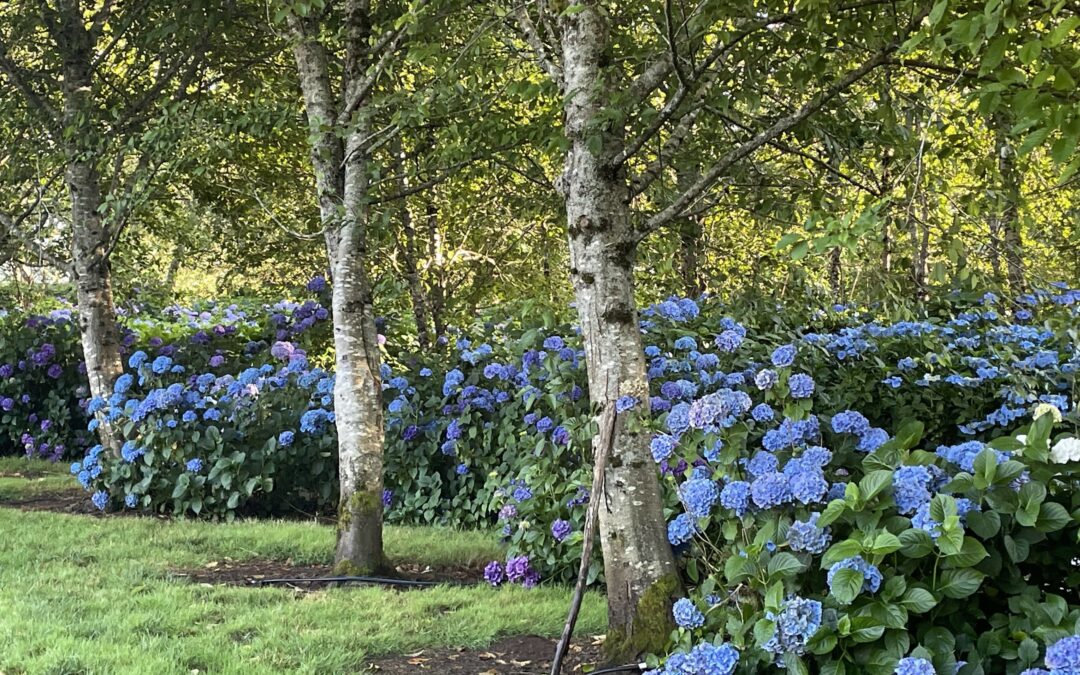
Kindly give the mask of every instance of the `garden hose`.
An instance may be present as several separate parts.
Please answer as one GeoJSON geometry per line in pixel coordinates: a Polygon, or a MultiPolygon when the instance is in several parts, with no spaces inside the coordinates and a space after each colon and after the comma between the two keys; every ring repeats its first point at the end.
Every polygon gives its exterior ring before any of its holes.
{"type": "Polygon", "coordinates": [[[645,663],[640,663],[636,664],[628,664],[620,666],[616,666],[590,671],[590,675],[603,675],[607,673],[630,672],[643,672],[647,667],[645,663]]]}
{"type": "Polygon", "coordinates": [[[463,585],[459,582],[442,582],[418,580],[394,579],[390,578],[367,576],[335,576],[333,577],[296,578],[263,579],[255,580],[254,585],[266,585],[312,583],[323,583],[348,582],[419,587],[427,587],[441,585],[463,585]]]}

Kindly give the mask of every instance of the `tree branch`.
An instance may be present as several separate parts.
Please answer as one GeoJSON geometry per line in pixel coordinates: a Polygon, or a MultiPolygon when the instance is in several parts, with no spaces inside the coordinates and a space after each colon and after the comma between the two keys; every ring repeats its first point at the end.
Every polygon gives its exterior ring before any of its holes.
{"type": "Polygon", "coordinates": [[[538,63],[552,81],[556,84],[561,92],[563,88],[563,77],[562,68],[550,56],[547,49],[528,13],[524,2],[515,6],[515,15],[521,32],[526,41],[532,49],[538,63]]]}
{"type": "Polygon", "coordinates": [[[50,133],[59,138],[62,127],[60,114],[49,102],[32,88],[26,76],[26,71],[9,58],[7,44],[0,39],[0,72],[5,73],[11,83],[23,96],[32,109],[42,118],[50,133]]]}
{"type": "Polygon", "coordinates": [[[641,227],[641,237],[661,227],[677,217],[721,177],[730,167],[820,110],[824,105],[875,69],[888,61],[889,57],[898,47],[898,43],[894,43],[872,56],[858,67],[847,73],[794,112],[780,118],[769,127],[726,154],[708,169],[699,179],[668,206],[648,219],[641,227]]]}

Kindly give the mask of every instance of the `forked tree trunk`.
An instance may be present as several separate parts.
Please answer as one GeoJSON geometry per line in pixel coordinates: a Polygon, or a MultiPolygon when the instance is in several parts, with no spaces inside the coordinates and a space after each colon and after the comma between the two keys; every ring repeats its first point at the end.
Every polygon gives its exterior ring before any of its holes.
{"type": "MultiPolygon", "coordinates": [[[[608,49],[605,23],[595,5],[578,12],[561,17],[565,91],[565,132],[570,142],[561,183],[568,225],[571,274],[584,343],[591,399],[600,416],[622,396],[633,396],[641,402],[631,414],[648,415],[648,383],[634,295],[633,266],[636,242],[629,211],[630,192],[625,175],[607,168],[606,163],[617,151],[621,140],[609,130],[596,130],[591,123],[605,102],[608,49]],[[599,149],[590,150],[589,137],[598,132],[604,137],[599,149]]],[[[617,416],[612,456],[605,472],[605,490],[599,516],[600,535],[607,580],[609,636],[605,646],[610,659],[623,659],[662,649],[672,626],[671,603],[681,588],[672,550],[666,537],[657,469],[650,456],[647,436],[630,428],[624,413],[617,416]]]]}
{"type": "MultiPolygon", "coordinates": [[[[365,155],[360,150],[360,129],[349,133],[347,147],[341,140],[329,74],[329,59],[325,48],[309,30],[304,21],[294,16],[288,19],[311,138],[311,159],[314,170],[331,274],[336,377],[334,395],[338,447],[340,491],[335,568],[339,573],[360,574],[383,570],[386,563],[382,545],[382,471],[384,435],[379,370],[379,354],[370,286],[366,272],[367,181],[365,155]]],[[[347,69],[344,90],[349,93],[348,78],[356,69],[347,69]]]]}

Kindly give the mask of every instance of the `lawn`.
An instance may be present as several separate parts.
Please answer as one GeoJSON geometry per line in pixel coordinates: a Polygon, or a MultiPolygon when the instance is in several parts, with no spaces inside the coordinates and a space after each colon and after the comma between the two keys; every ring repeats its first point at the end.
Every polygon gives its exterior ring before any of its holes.
{"type": "MultiPolygon", "coordinates": [[[[330,563],[334,531],[325,525],[282,521],[246,521],[226,524],[127,517],[94,517],[0,508],[0,673],[156,673],[325,673],[362,672],[371,657],[443,646],[482,647],[501,635],[528,634],[555,636],[560,631],[571,592],[567,587],[541,587],[536,589],[445,586],[404,592],[370,587],[339,588],[303,593],[290,589],[202,585],[169,575],[171,570],[200,567],[226,558],[290,560],[296,563],[330,563]]],[[[482,561],[501,555],[491,534],[428,528],[387,527],[386,550],[391,559],[436,565],[482,561]]],[[[0,460],[0,501],[72,487],[72,480],[49,465],[0,460]]],[[[586,599],[579,623],[579,635],[602,631],[605,620],[603,598],[591,593],[586,599]]]]}

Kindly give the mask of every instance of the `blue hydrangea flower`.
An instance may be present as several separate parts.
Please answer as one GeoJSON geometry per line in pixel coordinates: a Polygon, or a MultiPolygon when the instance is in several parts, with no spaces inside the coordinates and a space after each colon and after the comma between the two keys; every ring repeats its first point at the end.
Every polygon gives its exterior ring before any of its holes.
{"type": "Polygon", "coordinates": [[[804,505],[824,501],[829,488],[828,482],[817,469],[799,471],[790,476],[789,487],[791,496],[800,503],[804,505]]]}
{"type": "Polygon", "coordinates": [[[652,456],[657,463],[669,459],[673,453],[678,441],[675,437],[665,434],[661,434],[653,437],[650,443],[650,448],[652,456]]]}
{"type": "Polygon", "coordinates": [[[707,478],[696,478],[684,482],[679,488],[679,495],[689,513],[697,518],[703,518],[708,516],[719,497],[720,492],[715,482],[707,478]]]}
{"type": "Polygon", "coordinates": [[[777,472],[771,472],[758,477],[751,483],[750,488],[751,498],[755,505],[762,509],[770,508],[787,503],[791,500],[791,492],[788,478],[784,474],[777,472]]]}
{"type": "Polygon", "coordinates": [[[753,420],[760,423],[769,422],[775,420],[776,413],[774,409],[769,405],[765,403],[760,403],[751,410],[751,416],[753,420]]]}
{"type": "Polygon", "coordinates": [[[787,540],[792,550],[796,552],[805,552],[818,555],[824,552],[831,542],[831,535],[828,528],[819,528],[817,524],[820,513],[811,513],[807,521],[795,521],[789,528],[787,534],[787,540]]]}
{"type": "Polygon", "coordinates": [[[883,428],[872,427],[862,435],[856,449],[862,452],[870,453],[876,450],[889,440],[889,435],[883,428]]]}
{"type": "Polygon", "coordinates": [[[139,499],[138,494],[130,493],[125,496],[125,506],[128,508],[134,508],[138,505],[139,499]]]}
{"type": "Polygon", "coordinates": [[[932,478],[929,470],[924,466],[902,466],[893,473],[893,493],[899,514],[911,514],[915,512],[924,504],[928,503],[932,496],[929,489],[932,478]]]}
{"type": "Polygon", "coordinates": [[[735,648],[728,644],[717,646],[709,642],[702,642],[692,648],[689,653],[677,652],[669,655],[663,669],[656,671],[647,671],[645,675],[733,675],[740,657],[739,653],[735,648]]]}
{"type": "Polygon", "coordinates": [[[684,402],[676,405],[668,412],[665,424],[668,430],[674,435],[679,436],[690,428],[689,413],[690,405],[684,402]]]}
{"type": "Polygon", "coordinates": [[[551,526],[551,532],[554,539],[558,542],[564,541],[569,535],[572,529],[571,523],[569,521],[562,519],[556,519],[551,526]]]}
{"type": "Polygon", "coordinates": [[[1053,675],[1077,675],[1080,671],[1080,636],[1070,636],[1062,639],[1049,646],[1046,651],[1045,664],[1050,669],[1053,675]]]}
{"type": "Polygon", "coordinates": [[[936,671],[932,663],[926,659],[915,657],[905,657],[899,661],[895,670],[895,675],[936,675],[936,671]]]}
{"type": "Polygon", "coordinates": [[[744,341],[744,336],[739,332],[732,329],[724,331],[715,338],[715,344],[722,352],[731,353],[737,351],[744,341]]]}
{"type": "Polygon", "coordinates": [[[98,510],[103,510],[107,507],[109,500],[109,494],[107,491],[99,490],[94,493],[91,498],[91,501],[98,510]]]}
{"type": "Polygon", "coordinates": [[[791,376],[788,381],[789,389],[792,397],[796,399],[803,399],[808,398],[813,395],[815,388],[815,382],[809,375],[802,373],[796,373],[791,376]]]}
{"type": "Polygon", "coordinates": [[[749,506],[751,494],[751,484],[744,481],[733,481],[726,484],[721,491],[720,498],[720,502],[722,506],[735,512],[735,515],[741,517],[746,513],[749,506]]]}
{"type": "Polygon", "coordinates": [[[781,368],[792,366],[796,355],[796,348],[794,344],[789,344],[778,347],[771,353],[771,362],[774,367],[781,368]]]}
{"type": "Polygon", "coordinates": [[[194,473],[198,473],[202,471],[203,467],[203,463],[202,459],[198,458],[194,458],[187,461],[185,467],[188,472],[194,473]]]}
{"type": "Polygon", "coordinates": [[[752,477],[757,477],[777,471],[779,467],[779,460],[775,455],[767,451],[757,451],[746,464],[746,469],[752,477]]]}
{"type": "Polygon", "coordinates": [[[615,404],[617,413],[624,413],[632,409],[640,402],[638,398],[629,395],[625,395],[618,398],[615,404]]]}
{"type": "Polygon", "coordinates": [[[775,614],[768,612],[766,618],[774,621],[774,633],[764,646],[765,650],[777,655],[788,653],[799,655],[805,653],[807,643],[822,625],[822,606],[819,601],[793,596],[783,602],[779,612],[775,614]]]}
{"type": "Polygon", "coordinates": [[[675,517],[672,521],[668,523],[667,530],[668,539],[672,546],[678,546],[686,543],[692,540],[693,536],[699,531],[695,519],[687,513],[682,513],[675,517]]]}
{"type": "Polygon", "coordinates": [[[836,414],[831,421],[832,430],[837,433],[847,433],[861,436],[870,429],[870,424],[868,419],[859,412],[851,410],[846,410],[836,414]]]}
{"type": "Polygon", "coordinates": [[[678,626],[687,629],[692,629],[701,627],[705,621],[705,617],[692,601],[686,598],[681,598],[674,603],[673,610],[673,616],[678,626]]]}
{"type": "Polygon", "coordinates": [[[763,369],[754,376],[754,382],[758,389],[764,391],[770,389],[777,384],[779,377],[778,373],[776,371],[769,369],[763,369]]]}
{"type": "Polygon", "coordinates": [[[289,430],[285,430],[280,433],[278,437],[278,444],[283,447],[291,446],[294,441],[295,437],[295,433],[289,430]]]}
{"type": "Polygon", "coordinates": [[[697,344],[693,337],[689,336],[683,336],[676,339],[673,345],[675,349],[685,351],[694,350],[697,348],[697,344]]]}

